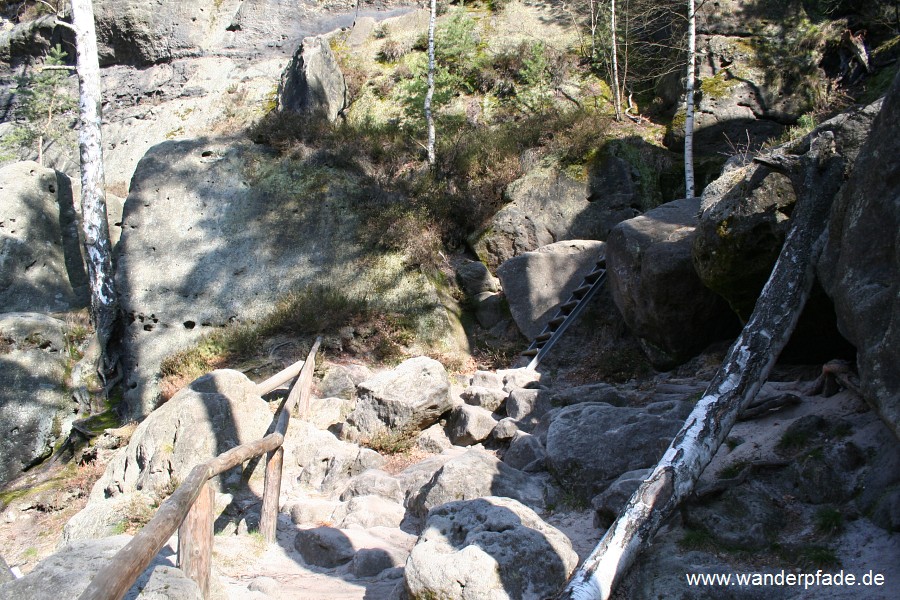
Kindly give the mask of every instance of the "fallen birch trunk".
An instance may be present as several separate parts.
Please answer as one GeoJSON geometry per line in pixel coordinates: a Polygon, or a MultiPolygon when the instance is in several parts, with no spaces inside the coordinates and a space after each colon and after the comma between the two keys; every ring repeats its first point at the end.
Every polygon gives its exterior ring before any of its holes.
{"type": "Polygon", "coordinates": [[[833,151],[833,135],[825,133],[813,140],[809,151],[801,157],[773,156],[758,161],[789,176],[798,198],[790,230],[775,266],[744,329],[731,347],[722,366],[656,467],[634,494],[600,542],[573,576],[559,598],[563,600],[607,600],[641,550],[649,543],[660,526],[693,490],[696,482],[730,431],[742,410],[752,401],[790,337],[807,299],[814,280],[814,266],[823,243],[830,204],[842,181],[843,161],[833,151]]]}

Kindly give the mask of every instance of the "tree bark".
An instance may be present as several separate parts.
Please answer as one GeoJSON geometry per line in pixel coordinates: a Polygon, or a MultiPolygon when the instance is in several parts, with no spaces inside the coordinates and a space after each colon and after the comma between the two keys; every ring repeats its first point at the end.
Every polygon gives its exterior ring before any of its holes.
{"type": "Polygon", "coordinates": [[[731,348],[722,366],[656,467],[634,494],[615,522],[570,581],[560,598],[584,600],[606,599],[662,523],[693,490],[696,482],[730,431],[741,411],[752,401],[790,337],[809,294],[814,278],[814,266],[824,240],[829,206],[842,181],[843,160],[833,152],[833,135],[829,132],[818,137],[803,157],[775,157],[759,161],[788,175],[797,193],[798,201],[792,216],[791,228],[772,273],[747,324],[731,348]]]}
{"type": "Polygon", "coordinates": [[[434,72],[435,68],[435,39],[436,7],[436,0],[431,0],[430,7],[430,16],[428,36],[428,58],[427,89],[424,106],[428,132],[427,147],[427,156],[429,165],[433,166],[436,162],[435,149],[435,141],[436,137],[434,120],[432,109],[432,104],[435,88],[434,72]]]}
{"type": "Polygon", "coordinates": [[[685,123],[684,159],[685,171],[686,197],[691,198],[695,196],[695,183],[693,157],[694,108],[696,41],[696,25],[695,4],[694,0],[688,0],[688,49],[685,94],[686,111],[685,123]]]}
{"type": "Polygon", "coordinates": [[[101,129],[101,82],[94,17],[91,0],[72,0],[72,17],[76,40],[76,67],[80,91],[79,103],[80,117],[79,144],[81,167],[81,179],[82,223],[91,297],[91,316],[101,348],[101,375],[111,372],[115,362],[109,355],[108,345],[116,318],[118,301],[111,264],[111,247],[107,217],[101,129]]]}
{"type": "Polygon", "coordinates": [[[610,0],[610,36],[612,64],[612,76],[614,92],[614,104],[616,120],[621,120],[621,97],[618,72],[616,24],[616,5],[615,0],[610,0]]]}

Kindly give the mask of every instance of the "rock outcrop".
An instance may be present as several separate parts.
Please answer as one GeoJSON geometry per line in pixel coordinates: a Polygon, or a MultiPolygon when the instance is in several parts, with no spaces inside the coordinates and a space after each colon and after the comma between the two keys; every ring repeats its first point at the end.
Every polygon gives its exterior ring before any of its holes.
{"type": "Polygon", "coordinates": [[[426,527],[412,551],[405,572],[407,589],[414,598],[432,597],[453,600],[497,599],[538,600],[556,595],[578,563],[578,557],[566,536],[540,519],[535,512],[515,500],[491,496],[479,499],[450,502],[429,511],[426,527]]]}
{"type": "Polygon", "coordinates": [[[826,291],[834,301],[840,332],[858,349],[857,361],[862,387],[866,396],[896,435],[900,438],[900,373],[896,367],[900,362],[900,229],[900,167],[896,158],[900,151],[900,77],[898,75],[885,99],[881,112],[875,120],[869,137],[859,154],[854,171],[835,201],[829,222],[828,237],[818,268],[818,274],[826,291]]]}
{"type": "Polygon", "coordinates": [[[20,162],[0,168],[0,305],[4,312],[26,311],[41,312],[60,312],[84,306],[87,298],[87,282],[79,248],[77,225],[70,182],[64,174],[45,168],[34,162],[20,162]]]}
{"type": "MultiPolygon", "coordinates": [[[[129,504],[134,511],[169,495],[179,483],[183,481],[194,466],[234,447],[263,437],[272,423],[272,414],[267,405],[257,394],[255,384],[237,371],[217,370],[196,380],[149,416],[137,427],[126,449],[116,455],[92,490],[88,505],[67,523],[64,533],[66,541],[106,536],[126,517],[129,504]]],[[[256,464],[252,470],[245,472],[241,465],[213,479],[213,483],[219,491],[240,489],[244,481],[261,488],[264,465],[256,464]]]]}
{"type": "Polygon", "coordinates": [[[471,242],[481,260],[493,269],[513,257],[559,241],[576,239],[589,240],[604,240],[610,229],[617,223],[635,215],[632,208],[609,210],[600,203],[590,202],[588,183],[578,181],[555,169],[536,169],[509,185],[505,192],[510,202],[495,215],[488,229],[471,242]]]}
{"type": "Polygon", "coordinates": [[[573,290],[581,284],[585,276],[592,271],[603,256],[605,246],[603,242],[588,240],[571,240],[554,243],[513,257],[501,264],[497,271],[514,320],[522,333],[531,341],[540,333],[555,314],[557,307],[569,298],[573,290]]]}
{"type": "Polygon", "coordinates": [[[345,108],[347,101],[347,86],[343,75],[332,51],[327,37],[319,36],[304,39],[293,58],[283,72],[277,93],[279,110],[299,113],[311,116],[323,117],[329,121],[334,122],[345,108]]]}
{"type": "MultiPolygon", "coordinates": [[[[692,250],[694,265],[704,285],[724,297],[742,320],[748,319],[763,286],[768,279],[790,225],[790,215],[796,201],[795,191],[787,177],[757,163],[744,164],[729,164],[722,175],[704,189],[701,201],[699,222],[692,250]]],[[[804,138],[776,151],[802,153],[812,137],[826,131],[834,132],[836,145],[846,164],[846,171],[850,172],[881,105],[880,101],[866,107],[852,110],[825,122],[804,138]]]]}
{"type": "Polygon", "coordinates": [[[223,2],[219,0],[203,0],[187,3],[177,0],[164,0],[151,4],[137,0],[101,0],[95,3],[95,17],[97,24],[98,52],[102,64],[125,64],[144,66],[192,54],[196,55],[208,48],[217,27],[217,21],[225,18],[223,2]]]}
{"type": "Polygon", "coordinates": [[[332,171],[327,179],[304,177],[301,166],[271,162],[265,151],[245,141],[223,138],[161,143],[146,153],[136,169],[124,213],[122,238],[119,243],[116,280],[125,321],[123,333],[126,413],[136,417],[151,411],[159,398],[159,364],[167,356],[191,344],[204,333],[233,322],[263,318],[275,299],[305,286],[336,286],[350,297],[360,297],[377,285],[389,290],[378,299],[386,309],[414,310],[416,322],[427,329],[416,341],[423,344],[440,340],[450,348],[458,347],[451,319],[434,287],[422,273],[409,271],[397,255],[368,256],[358,242],[359,218],[354,200],[361,184],[352,173],[332,171]],[[270,243],[274,222],[280,231],[278,243],[270,243]]]}
{"type": "Polygon", "coordinates": [[[663,369],[670,368],[689,358],[710,343],[736,330],[736,320],[722,298],[704,286],[694,270],[691,251],[696,232],[700,200],[696,198],[670,202],[615,227],[607,240],[606,251],[608,280],[614,301],[628,326],[638,338],[644,351],[655,367],[663,369]]]}
{"type": "MultiPolygon", "coordinates": [[[[55,445],[67,436],[77,407],[65,387],[67,359],[58,353],[31,347],[0,354],[0,422],[3,428],[3,434],[0,438],[0,485],[14,478],[27,468],[50,456],[55,445]]],[[[0,344],[5,332],[0,329],[0,344]]]]}

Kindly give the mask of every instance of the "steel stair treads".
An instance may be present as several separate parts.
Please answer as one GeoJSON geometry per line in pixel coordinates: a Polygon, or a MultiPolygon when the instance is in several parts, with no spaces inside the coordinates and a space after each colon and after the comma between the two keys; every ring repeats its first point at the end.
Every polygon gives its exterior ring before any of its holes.
{"type": "Polygon", "coordinates": [[[529,369],[535,369],[540,362],[559,339],[568,327],[579,315],[587,304],[604,284],[606,279],[605,257],[597,261],[595,269],[585,276],[580,285],[573,290],[568,299],[558,306],[556,314],[550,320],[542,332],[534,338],[531,344],[521,355],[532,358],[528,366],[529,369]]]}

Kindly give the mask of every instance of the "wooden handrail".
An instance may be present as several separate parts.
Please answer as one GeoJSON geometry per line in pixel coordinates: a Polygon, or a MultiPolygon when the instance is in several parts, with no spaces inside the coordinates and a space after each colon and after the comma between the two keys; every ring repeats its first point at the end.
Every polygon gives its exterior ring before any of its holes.
{"type": "Polygon", "coordinates": [[[291,365],[270,377],[257,385],[257,392],[261,397],[274,390],[284,383],[297,376],[300,372],[304,364],[304,360],[300,360],[291,365]]]}
{"type": "MultiPolygon", "coordinates": [[[[201,493],[208,490],[208,480],[238,465],[268,452],[268,458],[260,528],[270,530],[269,542],[274,540],[280,490],[282,446],[292,410],[302,401],[308,402],[315,365],[315,355],[322,341],[318,337],[301,369],[300,374],[278,416],[274,432],[258,440],[235,447],[193,468],[187,477],[167,500],[163,502],[152,519],[105,565],[101,568],[81,595],[78,600],[121,600],[173,534],[191,513],[201,493]],[[270,473],[276,466],[278,471],[270,473]]],[[[183,545],[179,539],[179,566],[187,559],[193,564],[204,566],[198,571],[187,569],[189,576],[197,582],[205,598],[208,594],[208,585],[213,521],[211,504],[203,501],[202,515],[192,515],[190,527],[179,530],[179,538],[186,534],[206,538],[191,540],[183,545]],[[199,556],[184,557],[180,554],[186,547],[199,551],[199,556]],[[209,523],[199,527],[196,523],[209,523]]]]}

